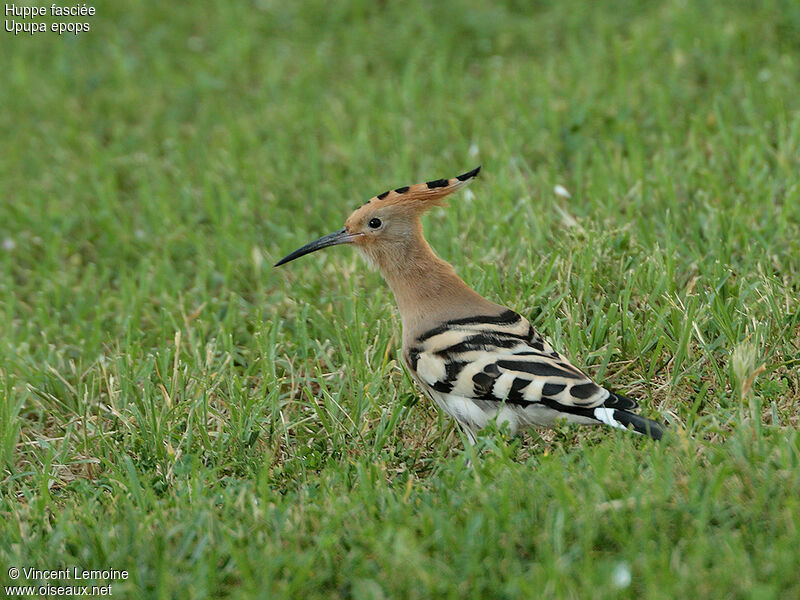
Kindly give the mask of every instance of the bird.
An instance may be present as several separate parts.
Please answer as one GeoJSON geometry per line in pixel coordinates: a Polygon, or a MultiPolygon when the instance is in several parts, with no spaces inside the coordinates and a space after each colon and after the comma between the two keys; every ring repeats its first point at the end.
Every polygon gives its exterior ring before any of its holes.
{"type": "Polygon", "coordinates": [[[480,166],[461,175],[388,190],[371,198],[347,217],[343,228],[300,247],[277,262],[275,268],[323,248],[344,244],[355,246],[369,263],[379,270],[392,292],[402,321],[402,359],[415,382],[436,405],[459,424],[471,445],[475,444],[477,433],[495,419],[498,426],[507,425],[512,436],[522,428],[548,428],[561,422],[626,429],[659,441],[666,430],[660,423],[636,414],[638,402],[598,384],[560,353],[518,312],[480,296],[457,275],[454,267],[435,253],[423,235],[421,216],[434,207],[445,206],[444,199],[472,182],[482,170],[480,166]]]}

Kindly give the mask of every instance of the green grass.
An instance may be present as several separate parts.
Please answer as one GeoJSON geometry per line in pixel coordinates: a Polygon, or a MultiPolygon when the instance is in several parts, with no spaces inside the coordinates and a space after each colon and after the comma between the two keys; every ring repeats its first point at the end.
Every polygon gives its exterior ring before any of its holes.
{"type": "Polygon", "coordinates": [[[113,596],[137,598],[516,598],[800,598],[800,438],[797,433],[800,377],[800,9],[790,0],[759,2],[488,2],[377,2],[98,3],[90,34],[1,37],[0,140],[0,584],[6,585],[8,567],[127,569],[131,578],[113,583],[113,596]],[[428,240],[476,290],[527,315],[557,346],[607,384],[641,400],[644,414],[668,421],[672,435],[659,445],[620,432],[565,428],[508,441],[497,430],[482,437],[470,468],[458,431],[418,395],[399,361],[400,325],[388,288],[350,249],[331,249],[274,271],[270,264],[305,242],[339,228],[351,210],[383,189],[458,174],[480,163],[485,169],[470,191],[425,218],[428,240]],[[572,192],[569,201],[553,193],[556,183],[572,192]]]}

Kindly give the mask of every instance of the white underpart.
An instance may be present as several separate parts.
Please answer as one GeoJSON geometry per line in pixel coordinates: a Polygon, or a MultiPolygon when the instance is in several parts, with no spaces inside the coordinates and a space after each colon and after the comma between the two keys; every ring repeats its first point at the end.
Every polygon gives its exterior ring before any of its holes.
{"type": "Polygon", "coordinates": [[[501,426],[507,423],[509,428],[509,432],[513,437],[517,433],[519,425],[519,420],[516,412],[514,408],[508,405],[502,405],[496,414],[497,422],[498,426],[501,426]]]}
{"type": "MultiPolygon", "coordinates": [[[[438,407],[458,422],[468,433],[471,439],[492,420],[496,418],[498,426],[508,425],[510,434],[514,436],[521,427],[553,427],[560,418],[574,424],[588,425],[597,424],[596,420],[589,417],[578,416],[553,409],[540,404],[533,404],[525,406],[477,401],[452,394],[441,393],[428,388],[427,391],[438,407]]],[[[614,422],[616,427],[625,427],[610,418],[614,422]]]]}
{"type": "MultiPolygon", "coordinates": [[[[438,406],[473,434],[487,425],[490,419],[501,412],[500,410],[491,411],[485,411],[472,400],[458,396],[436,392],[435,390],[431,390],[430,394],[438,406]]],[[[507,419],[506,420],[513,431],[516,431],[516,419],[511,420],[507,419]]],[[[503,415],[506,417],[515,415],[503,415]]],[[[498,409],[502,407],[499,404],[498,409]]]]}
{"type": "Polygon", "coordinates": [[[495,407],[486,410],[470,399],[448,394],[441,393],[434,390],[428,390],[431,397],[440,409],[453,418],[466,430],[472,443],[478,431],[484,428],[491,420],[496,418],[499,428],[507,423],[511,436],[516,435],[520,425],[528,424],[523,420],[521,424],[519,410],[509,405],[499,404],[495,407]]]}

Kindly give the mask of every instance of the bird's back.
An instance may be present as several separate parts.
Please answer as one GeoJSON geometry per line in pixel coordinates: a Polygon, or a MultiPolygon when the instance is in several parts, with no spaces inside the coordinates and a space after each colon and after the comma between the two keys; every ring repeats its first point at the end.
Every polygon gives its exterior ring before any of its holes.
{"type": "Polygon", "coordinates": [[[419,335],[405,352],[408,365],[426,385],[439,392],[452,393],[474,398],[524,404],[550,399],[566,405],[590,407],[601,404],[610,395],[559,353],[520,315],[509,309],[497,316],[477,316],[447,321],[419,335]]]}

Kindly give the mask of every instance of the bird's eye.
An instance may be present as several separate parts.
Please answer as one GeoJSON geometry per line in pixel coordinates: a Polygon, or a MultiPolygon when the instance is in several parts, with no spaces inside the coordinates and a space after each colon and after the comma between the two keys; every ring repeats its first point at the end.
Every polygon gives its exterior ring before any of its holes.
{"type": "Polygon", "coordinates": [[[382,223],[383,222],[379,219],[377,218],[373,218],[369,221],[368,226],[372,229],[377,229],[381,227],[382,223]]]}

